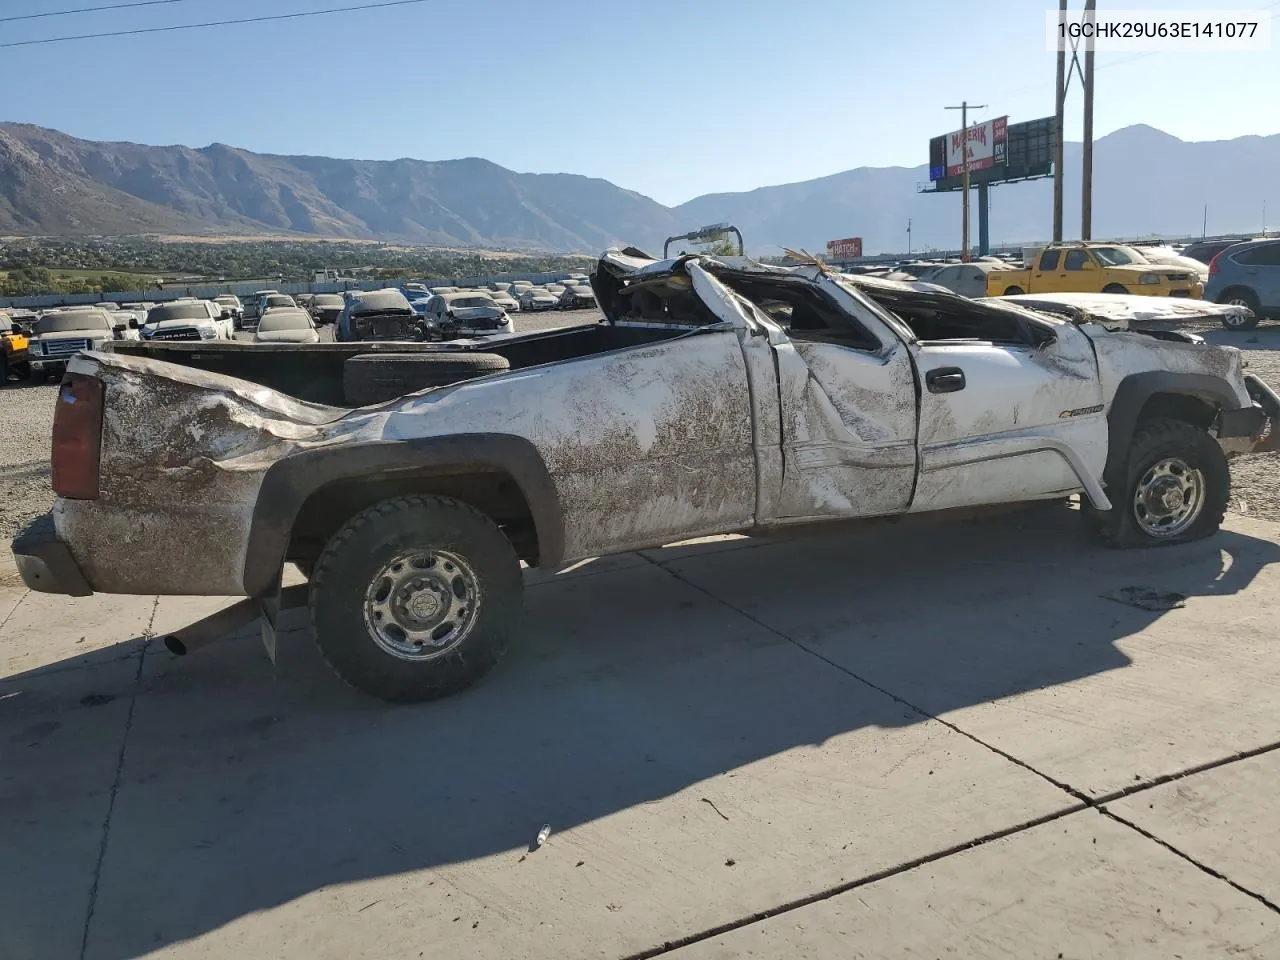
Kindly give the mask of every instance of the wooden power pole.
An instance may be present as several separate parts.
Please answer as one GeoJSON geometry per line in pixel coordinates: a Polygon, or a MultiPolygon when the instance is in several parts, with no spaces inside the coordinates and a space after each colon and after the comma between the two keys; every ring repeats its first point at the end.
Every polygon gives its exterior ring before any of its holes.
{"type": "MultiPolygon", "coordinates": [[[[949,106],[945,109],[957,109],[961,111],[962,117],[962,129],[961,133],[962,145],[963,180],[962,195],[962,261],[967,263],[970,259],[970,177],[967,111],[970,106],[964,100],[960,106],[949,106]]],[[[973,105],[973,109],[984,109],[986,104],[973,105]]]]}

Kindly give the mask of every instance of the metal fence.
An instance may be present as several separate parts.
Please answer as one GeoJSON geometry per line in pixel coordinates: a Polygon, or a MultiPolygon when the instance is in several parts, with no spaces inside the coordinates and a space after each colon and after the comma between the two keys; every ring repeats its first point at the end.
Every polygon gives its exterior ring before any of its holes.
{"type": "Polygon", "coordinates": [[[98,294],[50,294],[0,299],[0,308],[36,309],[108,302],[160,302],[185,297],[209,298],[230,293],[242,297],[263,289],[274,289],[284,294],[333,293],[359,289],[368,290],[402,286],[409,282],[424,282],[428,288],[444,286],[477,287],[499,282],[529,281],[537,285],[565,280],[571,275],[568,271],[543,273],[513,273],[423,281],[413,277],[383,280],[307,283],[280,283],[272,285],[269,281],[258,281],[184,285],[170,285],[161,290],[130,291],[98,294]]]}

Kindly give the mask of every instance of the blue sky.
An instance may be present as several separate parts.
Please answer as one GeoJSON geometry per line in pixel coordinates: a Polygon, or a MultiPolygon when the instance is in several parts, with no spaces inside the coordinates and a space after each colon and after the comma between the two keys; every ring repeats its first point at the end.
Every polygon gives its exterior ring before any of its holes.
{"type": "MultiPolygon", "coordinates": [[[[1044,46],[1046,0],[850,0],[806,3],[753,0],[654,0],[626,4],[586,0],[433,0],[413,6],[256,25],[4,49],[3,119],[41,124],[86,138],[200,146],[219,141],[259,151],[383,159],[481,156],[522,172],[571,172],[602,177],[671,205],[701,194],[802,180],[855,167],[923,164],[929,137],[959,126],[956,114],[942,108],[963,98],[990,105],[978,118],[1008,114],[1012,122],[1052,114],[1054,57],[1044,46]]],[[[1096,135],[1141,121],[1191,141],[1280,132],[1280,22],[1272,21],[1277,46],[1261,54],[1097,54],[1096,135]]],[[[170,5],[0,24],[0,42],[344,6],[359,0],[188,0],[170,5]]],[[[112,0],[4,0],[0,16],[104,4],[112,0]]],[[[1102,0],[1102,6],[1155,10],[1220,8],[1222,0],[1102,0]]],[[[1240,0],[1230,6],[1280,15],[1280,0],[1240,0]]],[[[1080,91],[1073,85],[1067,137],[1079,137],[1080,91]]]]}

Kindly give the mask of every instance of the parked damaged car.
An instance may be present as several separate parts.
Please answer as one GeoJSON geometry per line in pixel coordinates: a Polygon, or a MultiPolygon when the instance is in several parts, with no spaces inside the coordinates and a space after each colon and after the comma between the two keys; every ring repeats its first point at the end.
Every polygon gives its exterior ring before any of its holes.
{"type": "Polygon", "coordinates": [[[593,278],[603,322],[466,344],[313,344],[276,354],[229,343],[219,358],[192,344],[118,344],[74,358],[56,404],[53,447],[54,509],[12,544],[22,579],[33,590],[82,596],[91,593],[231,595],[248,599],[165,639],[174,652],[189,652],[259,615],[270,652],[278,610],[296,596],[310,606],[316,641],[337,673],[359,689],[394,702],[439,698],[469,685],[494,666],[521,628],[522,563],[554,570],[584,559],[717,534],[755,534],[869,518],[1056,500],[1079,493],[1086,528],[1113,547],[1149,547],[1198,540],[1218,530],[1229,498],[1228,455],[1276,448],[1280,397],[1257,377],[1243,374],[1240,351],[1183,336],[1128,330],[910,284],[851,279],[815,264],[776,268],[739,257],[684,256],[659,262],[629,248],[605,253],[593,278]],[[435,383],[395,399],[353,409],[343,370],[372,359],[424,370],[435,383]],[[286,561],[310,578],[300,595],[280,590],[286,561]]]}
{"type": "Polygon", "coordinates": [[[476,291],[459,291],[461,292],[434,295],[426,302],[424,315],[432,333],[445,339],[462,336],[490,335],[510,332],[512,328],[511,320],[504,309],[495,302],[489,294],[476,291]]]}
{"type": "Polygon", "coordinates": [[[346,301],[336,325],[335,340],[339,342],[414,340],[424,340],[427,336],[427,327],[404,295],[398,289],[389,288],[375,291],[355,291],[346,301]]]}

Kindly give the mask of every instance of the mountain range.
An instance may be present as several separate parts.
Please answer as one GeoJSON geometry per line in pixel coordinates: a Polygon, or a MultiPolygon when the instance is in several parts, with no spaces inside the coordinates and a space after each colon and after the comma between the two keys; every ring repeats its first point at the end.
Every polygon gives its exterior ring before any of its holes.
{"type": "MultiPolygon", "coordinates": [[[[914,249],[959,246],[960,197],[917,193],[927,178],[926,166],[853,169],[812,180],[736,193],[708,194],[672,208],[602,179],[570,174],[520,174],[483,159],[374,161],[260,154],[217,143],[201,148],[87,141],[39,126],[0,123],[0,235],[288,234],[381,240],[431,245],[593,252],[621,242],[659,252],[663,238],[709,223],[730,222],[742,229],[750,252],[767,255],[785,246],[820,252],[828,239],[861,235],[866,251],[906,249],[908,221],[914,249]]],[[[1280,166],[1280,134],[1210,142],[1187,142],[1142,124],[1114,132],[1094,143],[1094,236],[1197,235],[1207,219],[1209,233],[1259,230],[1265,200],[1280,166]]],[[[1050,233],[1052,181],[1042,180],[1000,186],[991,190],[991,242],[1031,242],[1050,233]]],[[[1067,234],[1079,226],[1080,144],[1065,144],[1067,234]]]]}

